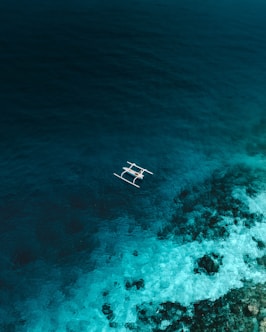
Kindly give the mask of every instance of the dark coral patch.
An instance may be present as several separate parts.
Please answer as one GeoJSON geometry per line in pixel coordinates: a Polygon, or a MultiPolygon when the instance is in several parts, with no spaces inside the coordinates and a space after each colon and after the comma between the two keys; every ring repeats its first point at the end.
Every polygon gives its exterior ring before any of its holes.
{"type": "Polygon", "coordinates": [[[110,320],[114,319],[114,314],[112,308],[111,310],[111,305],[107,303],[106,303],[102,305],[102,311],[105,316],[106,316],[108,320],[110,320]]]}
{"type": "Polygon", "coordinates": [[[194,270],[195,273],[201,273],[201,272],[205,273],[209,275],[213,275],[219,271],[220,265],[222,265],[222,257],[216,254],[213,253],[209,255],[205,255],[197,260],[196,265],[197,265],[194,270]]]}
{"type": "Polygon", "coordinates": [[[138,290],[142,288],[144,288],[145,284],[144,280],[141,278],[142,279],[131,281],[126,281],[125,283],[125,287],[128,291],[129,290],[134,287],[135,288],[138,290]]]}
{"type": "Polygon", "coordinates": [[[175,212],[168,224],[163,227],[158,233],[158,239],[164,239],[175,236],[182,239],[187,242],[190,241],[201,241],[205,239],[225,238],[229,236],[231,226],[239,225],[240,224],[248,228],[252,227],[257,222],[261,222],[263,217],[261,213],[252,213],[246,201],[238,198],[235,194],[236,190],[245,191],[246,195],[252,197],[261,190],[261,181],[258,181],[258,177],[259,169],[255,172],[241,165],[236,166],[228,169],[227,172],[217,170],[204,182],[194,186],[183,189],[179,193],[174,199],[174,203],[176,207],[175,212]]]}

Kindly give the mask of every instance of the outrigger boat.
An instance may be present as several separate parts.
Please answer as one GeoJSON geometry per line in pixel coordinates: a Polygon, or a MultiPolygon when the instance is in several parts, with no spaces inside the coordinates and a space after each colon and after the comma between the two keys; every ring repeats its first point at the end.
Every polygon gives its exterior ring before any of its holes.
{"type": "Polygon", "coordinates": [[[152,175],[154,174],[150,171],[137,165],[134,163],[127,161],[127,163],[131,166],[127,167],[122,167],[123,170],[121,174],[119,175],[115,173],[113,173],[115,176],[128,183],[138,188],[140,188],[140,186],[135,183],[137,179],[138,179],[142,180],[144,177],[144,172],[146,172],[152,175]],[[126,173],[127,174],[134,178],[133,179],[129,178],[130,179],[125,178],[126,173]]]}

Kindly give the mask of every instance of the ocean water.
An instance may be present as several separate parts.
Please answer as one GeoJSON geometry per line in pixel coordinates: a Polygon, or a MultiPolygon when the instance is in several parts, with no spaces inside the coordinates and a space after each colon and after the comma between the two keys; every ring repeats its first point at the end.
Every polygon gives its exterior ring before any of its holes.
{"type": "MultiPolygon", "coordinates": [[[[255,262],[266,254],[256,243],[265,241],[266,229],[266,130],[266,4],[262,1],[195,1],[171,0],[49,1],[12,1],[0,3],[0,112],[0,167],[1,171],[0,214],[0,331],[128,331],[135,326],[135,331],[157,331],[151,323],[145,325],[138,314],[138,308],[145,303],[177,302],[185,306],[207,299],[215,300],[231,290],[242,287],[245,279],[257,283],[266,281],[266,269],[255,262]],[[138,189],[115,178],[113,172],[119,173],[128,159],[152,171],[154,175],[146,174],[138,189]],[[195,273],[198,258],[214,253],[223,259],[217,274],[195,273]],[[210,216],[219,216],[218,224],[209,224],[210,216]]],[[[170,321],[160,324],[160,332],[170,327],[170,321]]]]}

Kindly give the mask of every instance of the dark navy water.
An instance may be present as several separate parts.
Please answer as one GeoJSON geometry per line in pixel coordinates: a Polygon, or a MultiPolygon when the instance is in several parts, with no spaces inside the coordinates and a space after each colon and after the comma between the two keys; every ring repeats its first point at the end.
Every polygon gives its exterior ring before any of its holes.
{"type": "MultiPolygon", "coordinates": [[[[262,1],[173,1],[151,0],[109,1],[26,1],[0,3],[0,112],[0,149],[1,188],[0,195],[0,304],[1,331],[83,331],[80,326],[66,329],[68,321],[77,317],[82,304],[77,304],[72,314],[55,313],[54,308],[67,306],[77,295],[74,290],[81,277],[99,269],[103,254],[113,256],[113,244],[127,243],[124,234],[137,231],[154,233],[173,215],[172,202],[179,189],[206,179],[215,168],[225,169],[227,164],[246,161],[252,165],[265,165],[266,146],[265,142],[266,100],[265,90],[266,72],[266,4],[262,1]],[[146,176],[139,190],[120,181],[111,174],[119,171],[127,160],[134,161],[153,171],[155,176],[146,176]],[[60,295],[52,302],[51,297],[56,291],[60,295]],[[45,311],[46,319],[40,319],[45,311]]],[[[85,331],[103,331],[102,316],[97,324],[85,331]]],[[[94,283],[93,277],[88,277],[87,286],[94,283]]],[[[87,305],[95,300],[88,298],[87,305]]]]}

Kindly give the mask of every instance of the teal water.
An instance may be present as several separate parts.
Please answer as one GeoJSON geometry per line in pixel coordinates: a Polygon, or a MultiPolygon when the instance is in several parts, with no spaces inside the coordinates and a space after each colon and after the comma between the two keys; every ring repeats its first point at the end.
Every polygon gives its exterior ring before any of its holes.
{"type": "MultiPolygon", "coordinates": [[[[145,301],[176,300],[176,293],[184,306],[205,298],[217,298],[231,289],[240,287],[242,278],[264,281],[265,275],[259,266],[250,271],[242,261],[247,241],[252,242],[249,253],[254,259],[262,255],[250,238],[265,236],[264,172],[266,148],[265,141],[265,63],[266,53],[265,4],[261,1],[224,1],[220,3],[191,1],[100,1],[51,2],[15,1],[0,4],[1,37],[0,72],[1,120],[0,124],[1,170],[0,232],[1,240],[0,298],[1,304],[0,315],[2,331],[96,331],[123,330],[125,323],[136,321],[136,305],[145,301]],[[197,224],[187,233],[188,226],[206,203],[202,197],[189,199],[187,209],[181,213],[188,219],[173,226],[172,216],[177,214],[176,196],[185,189],[190,192],[193,186],[203,193],[206,189],[205,181],[211,181],[214,173],[227,174],[232,168],[236,178],[231,179],[233,189],[229,193],[246,203],[250,211],[263,214],[261,227],[254,223],[251,229],[227,226],[228,237],[221,233],[211,244],[207,231],[199,238],[197,224]],[[192,261],[215,248],[222,254],[222,240],[228,257],[220,276],[222,282],[203,279],[194,280],[192,261]],[[118,172],[127,160],[133,161],[154,172],[154,176],[145,176],[139,190],[119,181],[111,173],[118,172]],[[117,289],[128,278],[145,279],[145,289],[130,295],[117,289]],[[111,295],[107,302],[117,309],[114,321],[121,327],[112,327],[101,308],[107,300],[101,296],[106,288],[111,295]],[[175,272],[169,264],[179,251],[183,254],[177,259],[183,272],[174,279],[175,272]],[[244,196],[252,173],[255,190],[256,196],[244,196]],[[234,241],[240,244],[236,263],[230,258],[234,241]],[[181,263],[192,248],[194,253],[185,266],[181,263]],[[199,293],[191,284],[205,285],[199,293]],[[245,172],[239,171],[239,164],[244,165],[245,172]],[[186,296],[181,296],[181,289],[186,289],[186,296]],[[129,254],[138,249],[138,256],[129,254]],[[210,296],[207,287],[214,288],[210,296]],[[75,320],[84,322],[76,326],[75,320]],[[228,269],[233,272],[226,278],[228,269]],[[231,269],[234,264],[240,269],[231,269]]],[[[210,210],[223,214],[213,202],[211,193],[208,202],[210,210]]]]}

